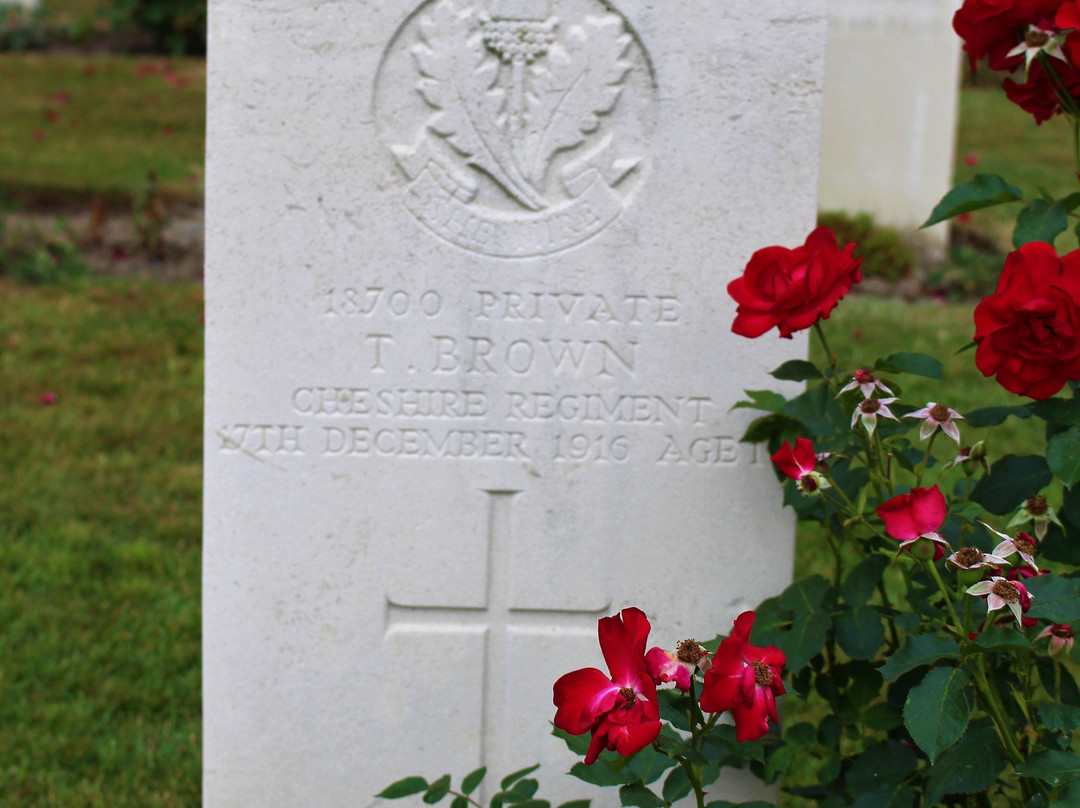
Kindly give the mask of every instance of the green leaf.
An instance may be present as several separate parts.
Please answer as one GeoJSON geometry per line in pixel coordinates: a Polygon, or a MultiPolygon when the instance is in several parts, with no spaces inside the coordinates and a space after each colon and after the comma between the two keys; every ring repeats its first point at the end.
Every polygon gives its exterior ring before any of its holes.
{"type": "Polygon", "coordinates": [[[580,799],[566,802],[559,805],[558,808],[590,808],[591,804],[591,799],[580,799]]]}
{"type": "Polygon", "coordinates": [[[467,795],[472,793],[484,778],[486,774],[486,767],[481,767],[468,774],[463,780],[461,788],[463,793],[467,795]]]}
{"type": "Polygon", "coordinates": [[[764,410],[776,413],[781,412],[787,403],[787,399],[781,394],[768,390],[744,390],[745,394],[750,396],[751,401],[739,401],[730,409],[748,408],[764,410]]]}
{"type": "Polygon", "coordinates": [[[819,723],[817,734],[817,738],[820,744],[828,749],[834,749],[838,746],[842,732],[842,725],[839,717],[834,714],[826,714],[819,723]]]}
{"type": "Polygon", "coordinates": [[[791,622],[792,612],[781,604],[779,597],[774,597],[761,602],[755,611],[756,615],[751,636],[752,642],[760,646],[775,644],[775,638],[787,630],[791,622]]]}
{"type": "Polygon", "coordinates": [[[770,374],[775,378],[779,380],[804,381],[823,378],[823,374],[813,363],[806,360],[794,359],[784,363],[770,374]]]}
{"type": "Polygon", "coordinates": [[[1019,406],[993,406],[973,410],[963,415],[969,426],[981,428],[1000,425],[1010,416],[1025,419],[1030,418],[1032,413],[1027,407],[1019,406]]]}
{"type": "Polygon", "coordinates": [[[1074,192],[1059,200],[1058,202],[1066,212],[1070,212],[1080,205],[1080,192],[1074,192]]]}
{"type": "Polygon", "coordinates": [[[761,443],[769,441],[775,438],[779,439],[786,434],[797,437],[801,434],[802,424],[796,420],[783,415],[774,413],[754,419],[748,426],[740,441],[744,443],[761,443]]]}
{"type": "Polygon", "coordinates": [[[962,735],[970,717],[971,703],[967,692],[970,684],[969,674],[963,669],[944,666],[930,670],[920,683],[909,692],[903,712],[905,726],[914,741],[926,753],[932,765],[940,753],[954,744],[962,735]]]}
{"type": "Polygon", "coordinates": [[[918,758],[912,749],[898,740],[886,740],[868,748],[853,760],[846,776],[846,783],[850,793],[866,792],[902,784],[909,774],[918,767],[918,758]]]}
{"type": "Polygon", "coordinates": [[[550,802],[542,799],[534,799],[512,800],[508,799],[507,802],[516,806],[516,808],[550,808],[550,802]]]}
{"type": "Polygon", "coordinates": [[[777,808],[777,806],[769,802],[757,800],[740,803],[735,803],[728,801],[718,800],[707,803],[706,808],[777,808]]]}
{"type": "Polygon", "coordinates": [[[798,580],[789,586],[779,597],[780,605],[789,610],[796,613],[803,611],[807,612],[821,610],[824,606],[827,597],[831,597],[832,587],[823,576],[816,574],[798,580]]]}
{"type": "Polygon", "coordinates": [[[746,760],[753,760],[764,763],[764,744],[762,740],[738,742],[735,727],[730,724],[718,724],[712,731],[710,740],[720,745],[740,758],[746,760]]]}
{"type": "Polygon", "coordinates": [[[784,743],[799,747],[812,746],[816,744],[816,731],[812,723],[806,722],[801,722],[794,725],[785,727],[783,734],[784,743]]]}
{"type": "Polygon", "coordinates": [[[795,674],[813,658],[822,652],[828,633],[832,626],[832,621],[828,614],[816,611],[796,615],[791,630],[777,638],[777,646],[785,653],[788,670],[795,674]]]}
{"type": "Polygon", "coordinates": [[[990,174],[977,174],[973,180],[955,187],[947,193],[933,210],[929,218],[921,227],[924,228],[961,214],[992,206],[1021,200],[1023,196],[1021,189],[1008,183],[999,176],[990,174]]]}
{"type": "Polygon", "coordinates": [[[855,799],[851,808],[912,808],[916,794],[910,789],[901,785],[896,785],[878,789],[874,791],[861,793],[855,799]]]}
{"type": "Polygon", "coordinates": [[[839,433],[846,435],[850,429],[850,411],[845,411],[826,386],[820,385],[812,387],[787,403],[783,410],[783,414],[800,421],[811,434],[826,436],[839,433]]]}
{"type": "Polygon", "coordinates": [[[404,778],[392,784],[376,795],[376,797],[386,799],[395,799],[413,795],[427,790],[429,786],[427,782],[424,778],[416,776],[404,778]]]}
{"type": "Polygon", "coordinates": [[[680,738],[675,738],[665,735],[661,735],[653,742],[661,752],[673,759],[677,757],[683,757],[693,763],[701,765],[706,765],[708,761],[702,754],[687,744],[680,738]]]}
{"type": "Polygon", "coordinates": [[[1050,732],[1059,733],[1069,737],[1080,727],[1080,706],[1050,702],[1039,704],[1038,709],[1039,716],[1050,732]]]}
{"type": "Polygon", "coordinates": [[[663,785],[662,792],[663,799],[668,802],[674,802],[689,794],[692,791],[693,787],[683,766],[677,766],[670,773],[665,780],[663,785]]]}
{"type": "Polygon", "coordinates": [[[1002,458],[992,465],[989,475],[983,477],[976,485],[971,498],[991,513],[999,516],[1012,513],[1028,498],[1034,495],[1049,484],[1053,476],[1044,457],[1033,455],[1020,456],[1009,454],[1002,458]]]}
{"type": "Polygon", "coordinates": [[[824,785],[828,785],[834,782],[840,775],[843,761],[839,754],[830,754],[824,758],[822,763],[819,767],[816,774],[818,782],[824,785]]]}
{"type": "Polygon", "coordinates": [[[1054,786],[1075,781],[1080,779],[1080,756],[1068,751],[1052,750],[1045,750],[1031,756],[1024,762],[1016,767],[1015,771],[1017,775],[1038,778],[1054,786]]]}
{"type": "Polygon", "coordinates": [[[1050,469],[1056,477],[1064,482],[1066,486],[1071,486],[1080,480],[1080,429],[1073,427],[1066,431],[1058,433],[1049,439],[1046,455],[1046,459],[1050,469]]]}
{"type": "Polygon", "coordinates": [[[503,778],[500,783],[500,788],[504,790],[508,789],[518,780],[535,771],[540,767],[539,763],[512,773],[503,778]]]}
{"type": "Polygon", "coordinates": [[[843,611],[834,621],[836,638],[842,650],[853,659],[873,659],[884,642],[885,631],[880,614],[876,608],[864,605],[843,611]]]}
{"type": "Polygon", "coordinates": [[[972,725],[956,745],[942,754],[930,771],[927,786],[926,805],[938,804],[946,794],[967,794],[985,791],[993,785],[1006,763],[1001,743],[990,721],[986,719],[972,725]]]}
{"type": "Polygon", "coordinates": [[[599,765],[595,764],[587,766],[582,762],[578,762],[573,765],[569,773],[573,776],[587,783],[599,786],[611,786],[629,783],[637,779],[635,774],[627,768],[614,771],[603,764],[602,759],[599,765]]]}
{"type": "Polygon", "coordinates": [[[449,792],[451,784],[451,776],[447,773],[430,785],[423,797],[423,802],[427,804],[435,804],[442,800],[449,792]]]}
{"type": "Polygon", "coordinates": [[[862,717],[862,724],[869,729],[879,731],[888,731],[902,725],[902,716],[899,710],[884,702],[879,702],[867,708],[862,717]]]}
{"type": "Polygon", "coordinates": [[[641,808],[662,808],[664,801],[643,784],[635,783],[623,787],[619,789],[620,802],[622,806],[637,806],[641,808]]]}
{"type": "Polygon", "coordinates": [[[890,355],[884,362],[888,365],[895,368],[899,371],[931,378],[940,379],[944,378],[943,367],[940,361],[924,354],[902,352],[890,355]]]}
{"type": "Polygon", "coordinates": [[[875,592],[885,570],[889,564],[888,558],[879,554],[874,554],[867,557],[853,568],[844,578],[840,587],[840,595],[849,606],[860,606],[868,602],[875,592]]]}
{"type": "Polygon", "coordinates": [[[966,646],[964,650],[965,655],[973,653],[990,652],[1009,650],[1031,650],[1031,643],[1024,634],[1010,626],[995,626],[984,631],[966,646]]]}
{"type": "Polygon", "coordinates": [[[907,636],[901,645],[879,670],[886,681],[894,681],[903,674],[920,666],[932,664],[942,659],[959,658],[959,646],[951,639],[925,634],[923,635],[907,636]]]}
{"type": "Polygon", "coordinates": [[[1023,208],[1019,214],[1013,236],[1013,246],[1018,249],[1026,243],[1039,241],[1048,243],[1052,245],[1057,236],[1069,228],[1066,210],[1061,203],[1039,199],[1033,201],[1023,208]]]}
{"type": "Polygon", "coordinates": [[[1080,399],[1051,398],[1031,403],[1025,406],[1032,414],[1046,421],[1067,426],[1080,426],[1080,399]]]}
{"type": "Polygon", "coordinates": [[[558,728],[553,726],[552,735],[563,740],[570,751],[579,756],[584,756],[586,753],[591,741],[590,735],[584,733],[580,735],[573,736],[558,728]]]}
{"type": "Polygon", "coordinates": [[[510,791],[526,799],[532,798],[535,794],[539,787],[538,780],[529,778],[520,780],[514,784],[510,791]]]}
{"type": "Polygon", "coordinates": [[[764,776],[764,782],[771,783],[778,777],[786,774],[799,753],[796,747],[785,744],[776,749],[770,756],[766,765],[764,776]]]}
{"type": "Polygon", "coordinates": [[[450,808],[467,808],[471,804],[467,796],[459,795],[454,798],[450,805],[450,808]]]}
{"type": "Polygon", "coordinates": [[[1054,623],[1070,623],[1080,619],[1080,579],[1068,578],[1058,575],[1049,574],[1027,579],[1024,584],[1032,598],[1032,604],[1027,616],[1039,619],[1044,619],[1054,623]]]}

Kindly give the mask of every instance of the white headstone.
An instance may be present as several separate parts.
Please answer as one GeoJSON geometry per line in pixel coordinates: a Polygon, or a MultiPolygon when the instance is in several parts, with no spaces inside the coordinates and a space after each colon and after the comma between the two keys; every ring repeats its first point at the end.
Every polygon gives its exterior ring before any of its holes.
{"type": "MultiPolygon", "coordinates": [[[[831,0],[819,208],[872,213],[878,223],[909,233],[919,227],[952,184],[962,43],[951,28],[952,17],[962,0],[831,0]]],[[[920,232],[926,246],[939,251],[947,244],[948,227],[943,224],[920,232]]]]}
{"type": "Polygon", "coordinates": [[[596,641],[596,619],[637,604],[653,619],[653,644],[726,632],[737,613],[785,587],[792,573],[793,523],[780,502],[769,460],[738,440],[754,413],[730,410],[744,389],[775,385],[766,371],[806,351],[805,339],[740,339],[729,332],[735,309],[724,288],[760,246],[800,244],[813,226],[826,26],[823,0],[742,3],[573,0],[397,0],[381,3],[211,0],[207,204],[204,633],[204,806],[354,807],[402,775],[464,773],[485,762],[494,777],[542,760],[545,792],[565,799],[588,790],[562,774],[574,760],[550,733],[552,683],[570,669],[603,664],[596,641]]]}

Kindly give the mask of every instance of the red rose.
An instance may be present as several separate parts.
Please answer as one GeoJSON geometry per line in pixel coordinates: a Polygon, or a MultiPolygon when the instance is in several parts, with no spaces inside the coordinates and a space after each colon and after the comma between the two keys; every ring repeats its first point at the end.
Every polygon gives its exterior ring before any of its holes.
{"type": "Polygon", "coordinates": [[[984,299],[975,309],[976,366],[986,376],[996,376],[998,382],[1009,391],[1036,399],[1049,398],[1071,380],[1080,380],[1080,249],[1059,258],[1051,244],[1033,241],[1008,255],[994,295],[984,299]]]}
{"type": "Polygon", "coordinates": [[[790,338],[793,332],[805,329],[826,318],[839,301],[861,277],[859,266],[861,260],[852,258],[854,244],[849,244],[841,251],[837,245],[835,234],[827,228],[819,227],[809,235],[804,245],[793,249],[776,246],[764,248],[754,253],[742,276],[729,283],[727,291],[739,306],[731,329],[734,333],[754,338],[777,326],[781,337],[790,338]]]}
{"type": "Polygon", "coordinates": [[[1063,0],[966,0],[955,14],[953,20],[954,31],[964,40],[964,49],[967,53],[971,69],[975,70],[975,63],[985,56],[989,56],[988,65],[995,70],[1010,70],[1023,63],[1023,56],[1010,57],[1006,55],[1022,38],[1025,26],[1034,25],[1045,19],[1053,19],[1063,0]]]}
{"type": "MultiPolygon", "coordinates": [[[[1054,86],[1040,63],[1036,59],[1031,66],[1027,82],[1019,83],[1010,78],[1006,78],[1003,85],[1007,98],[1035,117],[1036,123],[1040,125],[1054,115],[1060,114],[1063,110],[1054,86]]],[[[1056,59],[1052,67],[1073,96],[1080,95],[1080,71],[1056,59]]],[[[1071,52],[1070,59],[1080,54],[1071,52]]],[[[1080,45],[1080,41],[1073,44],[1080,45]]]]}

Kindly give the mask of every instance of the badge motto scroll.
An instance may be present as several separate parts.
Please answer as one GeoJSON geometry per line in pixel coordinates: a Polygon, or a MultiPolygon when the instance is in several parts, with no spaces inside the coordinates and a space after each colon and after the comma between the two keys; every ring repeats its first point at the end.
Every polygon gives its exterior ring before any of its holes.
{"type": "Polygon", "coordinates": [[[490,13],[458,0],[437,0],[419,14],[412,27],[408,52],[415,81],[412,89],[422,98],[426,112],[413,130],[412,140],[391,139],[388,145],[409,183],[404,204],[434,233],[470,250],[506,258],[556,252],[592,237],[615,219],[629,200],[617,187],[642,167],[641,143],[631,141],[628,149],[612,119],[629,87],[628,78],[641,62],[634,62],[637,45],[620,16],[596,2],[596,11],[565,20],[547,11],[545,2],[517,3],[511,19],[497,0],[490,13]]]}

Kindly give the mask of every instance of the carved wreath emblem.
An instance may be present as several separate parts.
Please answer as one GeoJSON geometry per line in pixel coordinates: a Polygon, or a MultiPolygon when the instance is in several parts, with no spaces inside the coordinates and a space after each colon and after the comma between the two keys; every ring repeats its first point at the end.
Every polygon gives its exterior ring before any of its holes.
{"type": "Polygon", "coordinates": [[[636,45],[621,16],[596,3],[596,11],[568,21],[548,12],[545,0],[497,0],[488,12],[450,0],[439,0],[419,14],[408,50],[414,72],[413,90],[422,98],[425,112],[410,142],[389,142],[393,154],[411,184],[404,200],[412,213],[437,234],[473,251],[509,257],[555,252],[591,237],[617,217],[627,201],[617,187],[638,169],[643,158],[620,143],[618,125],[613,119],[635,68],[636,45]]]}

